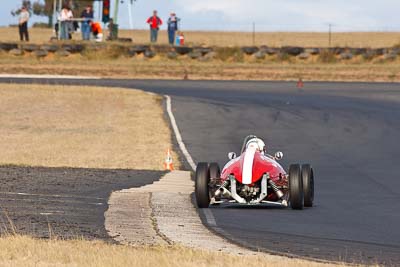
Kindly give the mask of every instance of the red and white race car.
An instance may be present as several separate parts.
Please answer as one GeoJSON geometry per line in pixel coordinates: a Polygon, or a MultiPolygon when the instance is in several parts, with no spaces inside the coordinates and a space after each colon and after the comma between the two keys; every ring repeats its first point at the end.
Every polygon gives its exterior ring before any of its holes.
{"type": "Polygon", "coordinates": [[[208,208],[211,204],[232,203],[249,205],[268,204],[276,205],[286,207],[290,206],[294,209],[301,209],[304,207],[312,207],[314,199],[314,177],[313,168],[308,164],[301,165],[295,164],[290,165],[288,174],[277,161],[283,159],[283,152],[278,152],[273,156],[267,154],[265,143],[259,138],[251,134],[245,138],[241,152],[241,155],[237,157],[235,153],[231,152],[228,156],[230,160],[225,166],[221,172],[217,163],[208,163],[202,162],[197,165],[195,181],[195,189],[196,201],[199,208],[208,208]]]}

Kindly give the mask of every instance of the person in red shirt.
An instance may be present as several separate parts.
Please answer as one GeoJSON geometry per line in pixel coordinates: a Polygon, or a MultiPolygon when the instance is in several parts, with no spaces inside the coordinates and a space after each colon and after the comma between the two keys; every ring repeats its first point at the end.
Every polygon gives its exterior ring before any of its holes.
{"type": "Polygon", "coordinates": [[[89,24],[91,28],[91,31],[92,33],[95,38],[96,42],[101,42],[103,38],[102,28],[100,24],[101,23],[90,21],[89,20],[89,24]]]}
{"type": "Polygon", "coordinates": [[[159,29],[163,22],[162,21],[157,15],[157,11],[155,9],[153,12],[153,16],[149,17],[147,21],[150,27],[150,41],[153,43],[157,42],[158,34],[159,29]]]}

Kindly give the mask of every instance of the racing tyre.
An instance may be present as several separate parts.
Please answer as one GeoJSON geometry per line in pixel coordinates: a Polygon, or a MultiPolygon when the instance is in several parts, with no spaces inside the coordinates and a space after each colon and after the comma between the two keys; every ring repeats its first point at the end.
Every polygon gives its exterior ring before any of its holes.
{"type": "Polygon", "coordinates": [[[309,164],[305,164],[303,165],[302,166],[302,180],[303,184],[304,202],[304,206],[307,207],[311,207],[313,206],[314,194],[314,176],[313,169],[309,164]]]}
{"type": "Polygon", "coordinates": [[[220,168],[218,164],[218,163],[213,162],[215,163],[210,163],[209,166],[210,178],[211,180],[216,179],[220,179],[221,174],[220,176],[221,171],[220,173],[220,168]]]}
{"type": "Polygon", "coordinates": [[[303,209],[303,186],[300,165],[296,164],[292,165],[290,165],[289,172],[289,198],[292,209],[300,210],[303,209]]]}
{"type": "Polygon", "coordinates": [[[209,189],[210,177],[210,172],[208,163],[198,163],[196,170],[195,179],[195,193],[197,205],[200,208],[208,208],[210,203],[209,189]]]}

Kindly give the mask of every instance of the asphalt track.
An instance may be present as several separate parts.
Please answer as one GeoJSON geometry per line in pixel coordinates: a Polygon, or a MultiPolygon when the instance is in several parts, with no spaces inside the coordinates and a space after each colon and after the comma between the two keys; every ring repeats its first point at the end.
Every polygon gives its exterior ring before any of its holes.
{"type": "Polygon", "coordinates": [[[174,113],[184,141],[195,161],[216,161],[223,165],[227,160],[227,151],[239,151],[242,140],[247,134],[255,134],[265,139],[271,153],[280,149],[286,155],[282,164],[311,162],[316,174],[316,207],[299,211],[271,208],[210,208],[217,224],[214,230],[221,232],[229,239],[252,248],[313,258],[371,264],[400,265],[400,85],[379,83],[306,83],[304,90],[298,90],[293,82],[238,82],[182,81],[104,80],[57,80],[3,79],[0,82],[25,82],[113,86],[142,89],[157,93],[170,95],[173,101],[174,113]]]}

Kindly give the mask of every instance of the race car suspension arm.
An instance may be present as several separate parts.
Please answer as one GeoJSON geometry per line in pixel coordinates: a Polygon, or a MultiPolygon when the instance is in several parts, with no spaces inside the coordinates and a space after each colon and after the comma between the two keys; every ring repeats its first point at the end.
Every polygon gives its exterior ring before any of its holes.
{"type": "Polygon", "coordinates": [[[231,186],[231,192],[232,198],[236,200],[239,203],[243,204],[247,203],[245,199],[241,197],[237,194],[236,184],[236,180],[234,176],[232,175],[230,175],[229,178],[231,186]]]}
{"type": "Polygon", "coordinates": [[[257,204],[261,202],[268,196],[267,189],[267,183],[270,178],[269,173],[265,173],[261,181],[261,193],[258,199],[252,201],[251,203],[253,204],[257,204]]]}

